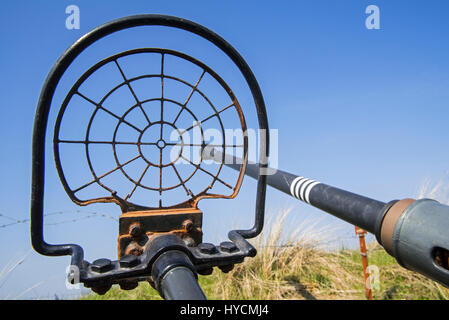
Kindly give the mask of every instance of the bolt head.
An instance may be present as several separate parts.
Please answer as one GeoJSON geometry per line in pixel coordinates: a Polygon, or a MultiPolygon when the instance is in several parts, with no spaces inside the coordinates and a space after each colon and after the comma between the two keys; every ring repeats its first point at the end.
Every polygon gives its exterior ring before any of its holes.
{"type": "Polygon", "coordinates": [[[120,257],[119,261],[120,267],[130,268],[135,266],[137,265],[139,261],[137,256],[135,255],[130,254],[120,257]]]}
{"type": "Polygon", "coordinates": [[[184,221],[182,225],[186,232],[190,232],[193,231],[194,226],[193,222],[189,219],[188,219],[184,221]]]}
{"type": "Polygon", "coordinates": [[[108,285],[104,285],[96,287],[92,287],[91,290],[96,293],[100,295],[104,295],[111,287],[111,286],[109,283],[108,285]]]}
{"type": "Polygon", "coordinates": [[[197,271],[198,274],[203,275],[205,276],[210,275],[213,273],[213,268],[211,268],[213,267],[209,268],[198,270],[197,271]]]}
{"type": "Polygon", "coordinates": [[[118,283],[120,284],[119,285],[122,290],[131,290],[135,289],[138,285],[138,282],[136,281],[122,281],[118,283]]]}
{"type": "Polygon", "coordinates": [[[125,255],[131,255],[138,256],[142,254],[143,252],[143,248],[136,243],[134,242],[133,242],[127,246],[125,251],[125,255]]]}
{"type": "Polygon", "coordinates": [[[230,253],[236,251],[238,249],[236,245],[233,242],[227,241],[220,243],[220,250],[224,252],[230,253]]]}
{"type": "Polygon", "coordinates": [[[96,272],[101,273],[108,271],[111,269],[112,265],[110,260],[105,258],[101,258],[103,259],[98,259],[93,262],[91,266],[92,271],[96,272]]]}
{"type": "Polygon", "coordinates": [[[129,232],[132,237],[138,237],[142,235],[143,233],[143,231],[140,225],[141,224],[135,223],[130,226],[129,232]]]}
{"type": "Polygon", "coordinates": [[[198,245],[198,249],[199,249],[201,253],[208,254],[213,254],[217,252],[216,246],[210,243],[202,243],[198,245]]]}

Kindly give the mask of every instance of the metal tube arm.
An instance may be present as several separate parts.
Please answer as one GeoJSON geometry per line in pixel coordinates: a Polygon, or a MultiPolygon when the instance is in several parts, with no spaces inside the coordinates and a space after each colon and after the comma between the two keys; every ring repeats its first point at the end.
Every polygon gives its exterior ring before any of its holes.
{"type": "Polygon", "coordinates": [[[205,300],[207,299],[197,281],[197,276],[195,268],[186,253],[178,250],[170,250],[160,255],[152,266],[152,277],[155,287],[163,298],[170,300],[205,300]]]}

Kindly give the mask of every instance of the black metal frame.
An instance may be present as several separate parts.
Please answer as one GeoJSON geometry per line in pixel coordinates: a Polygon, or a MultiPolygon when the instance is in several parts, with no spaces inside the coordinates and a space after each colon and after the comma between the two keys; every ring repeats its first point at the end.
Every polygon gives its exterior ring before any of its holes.
{"type": "Polygon", "coordinates": [[[83,260],[83,249],[77,244],[50,244],[44,241],[43,226],[43,217],[45,170],[45,139],[49,113],[53,96],[59,81],[65,71],[79,54],[94,42],[112,33],[132,27],[156,25],[161,26],[173,27],[191,32],[211,42],[224,52],[235,64],[239,68],[247,83],[253,96],[258,116],[259,128],[266,131],[265,139],[260,140],[260,161],[259,170],[266,170],[269,146],[268,123],[264,100],[258,84],[249,66],[235,49],[217,34],[198,24],[184,19],[170,16],[146,14],[121,18],[110,22],[96,28],[81,38],[62,54],[53,67],[45,80],[38,102],[33,129],[32,154],[31,215],[31,239],[33,247],[40,254],[54,256],[71,255],[71,265],[76,266],[80,272],[80,281],[91,287],[107,287],[124,279],[136,278],[147,275],[151,272],[153,264],[163,253],[172,250],[184,252],[189,258],[195,267],[196,271],[207,270],[214,266],[226,267],[235,263],[241,262],[247,256],[254,256],[257,251],[245,240],[255,237],[262,231],[264,220],[266,187],[267,183],[265,174],[259,174],[256,197],[255,220],[253,227],[247,230],[234,230],[229,233],[229,238],[234,243],[224,243],[217,247],[205,244],[197,247],[188,248],[175,237],[165,236],[160,237],[151,243],[151,249],[135,259],[126,255],[119,261],[105,263],[98,261],[91,264],[83,260]],[[132,259],[132,263],[126,259],[132,259]]]}

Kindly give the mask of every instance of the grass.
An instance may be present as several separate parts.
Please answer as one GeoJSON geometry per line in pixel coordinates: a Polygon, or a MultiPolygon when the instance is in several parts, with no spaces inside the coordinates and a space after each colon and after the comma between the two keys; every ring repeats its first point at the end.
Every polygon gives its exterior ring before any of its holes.
{"type": "MultiPolygon", "coordinates": [[[[365,299],[361,260],[359,251],[349,249],[329,250],[326,246],[329,242],[325,235],[330,234],[329,230],[318,229],[313,225],[301,224],[286,237],[281,235],[285,235],[286,220],[289,211],[280,213],[265,229],[265,233],[253,242],[258,250],[258,255],[254,258],[248,258],[226,275],[216,268],[211,276],[199,276],[199,282],[208,299],[219,300],[235,299],[240,300],[267,299],[365,299]]],[[[378,271],[379,287],[372,291],[374,299],[449,299],[449,290],[419,274],[404,269],[376,243],[368,244],[368,253],[369,264],[378,271]]],[[[141,283],[135,290],[123,291],[115,285],[109,292],[102,296],[93,293],[82,298],[85,299],[118,299],[122,300],[161,299],[156,291],[147,283],[141,283]]]]}

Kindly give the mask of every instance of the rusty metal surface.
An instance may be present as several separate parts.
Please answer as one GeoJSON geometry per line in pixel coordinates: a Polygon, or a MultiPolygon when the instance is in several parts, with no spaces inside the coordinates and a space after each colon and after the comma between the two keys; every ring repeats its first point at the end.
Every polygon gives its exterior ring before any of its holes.
{"type": "Polygon", "coordinates": [[[165,208],[196,208],[198,201],[204,198],[233,198],[237,195],[243,179],[248,153],[248,138],[246,134],[247,129],[243,112],[237,99],[232,91],[222,78],[211,69],[199,61],[187,55],[173,50],[153,48],[143,48],[126,51],[103,60],[92,67],[79,78],[66,97],[60,109],[55,125],[53,145],[56,167],[62,183],[71,200],[80,205],[87,205],[93,203],[113,202],[119,205],[123,212],[165,208]],[[223,163],[220,163],[217,172],[213,173],[201,166],[204,159],[200,153],[200,163],[195,163],[183,156],[182,149],[194,145],[185,143],[182,135],[197,125],[201,129],[202,142],[200,146],[204,149],[206,145],[201,124],[213,118],[217,118],[223,139],[223,143],[212,147],[222,148],[224,154],[225,148],[242,148],[244,161],[241,165],[240,173],[235,184],[228,183],[220,175],[223,163]],[[60,138],[61,123],[68,105],[73,96],[78,96],[96,107],[90,117],[84,140],[70,140],[60,138]],[[69,187],[61,161],[60,144],[75,144],[84,146],[87,163],[93,179],[76,188],[69,187]],[[79,91],[79,87],[98,69],[109,63],[118,69],[123,78],[123,82],[113,88],[97,103],[79,91]],[[147,74],[128,79],[118,61],[119,58],[141,54],[142,53],[155,53],[161,56],[161,68],[159,74],[147,74]],[[203,73],[194,85],[184,80],[164,73],[164,57],[169,55],[183,59],[201,68],[203,73]],[[93,140],[89,138],[94,117],[100,110],[107,113],[118,121],[111,141],[103,141],[93,140]],[[102,174],[96,172],[92,163],[89,147],[96,144],[111,145],[113,152],[116,167],[102,174]],[[212,76],[226,92],[232,103],[226,106],[217,108],[206,95],[197,87],[205,74],[212,76]],[[118,116],[102,104],[114,91],[122,87],[127,87],[137,102],[123,114],[118,116]],[[225,137],[225,127],[220,116],[222,112],[231,108],[235,109],[240,121],[239,125],[243,133],[243,145],[226,144],[225,137]],[[141,101],[137,97],[130,84],[137,79],[161,78],[161,96],[141,101]],[[164,79],[170,79],[191,87],[191,92],[186,101],[181,102],[169,99],[164,94],[164,79]],[[116,187],[107,185],[103,179],[116,172],[121,172],[134,186],[127,195],[121,197],[117,194],[116,187]],[[155,207],[150,207],[130,202],[136,188],[141,188],[159,193],[159,205],[155,207]],[[187,105],[193,94],[197,93],[205,99],[213,111],[209,116],[200,120],[187,105]],[[211,177],[211,182],[201,191],[195,194],[190,190],[186,184],[199,170],[211,177]],[[162,193],[177,188],[184,189],[187,199],[183,202],[169,206],[164,206],[161,199],[162,193]],[[81,199],[75,194],[96,183],[104,189],[110,196],[87,199],[81,199]],[[118,158],[116,149],[117,145],[133,145],[137,147],[139,152],[137,156],[122,163],[118,158]],[[141,104],[152,101],[161,101],[159,120],[151,122],[141,104]],[[140,133],[137,141],[117,141],[117,131],[122,124],[140,133]],[[140,109],[148,125],[142,130],[124,118],[135,109],[140,109]],[[142,180],[150,167],[158,168],[159,172],[159,184],[156,188],[143,184],[142,180]],[[138,159],[143,159],[146,163],[146,167],[140,174],[138,179],[132,177],[126,170],[126,166],[138,159]],[[181,147],[178,158],[168,163],[162,163],[162,153],[164,148],[175,145],[181,147]],[[198,124],[182,130],[177,128],[176,122],[182,112],[188,112],[198,124]],[[178,105],[180,109],[174,121],[170,122],[164,119],[164,101],[178,105]],[[194,171],[184,180],[180,175],[175,164],[180,157],[194,167],[194,171]],[[155,163],[147,159],[141,150],[143,145],[153,145],[159,149],[159,162],[155,163]],[[141,139],[144,132],[149,128],[155,125],[159,126],[161,131],[160,138],[156,141],[146,142],[141,139]],[[174,143],[166,142],[161,135],[164,126],[172,128],[178,132],[181,141],[174,143]],[[175,173],[180,183],[167,187],[163,187],[164,170],[171,168],[175,173]],[[217,181],[230,190],[230,194],[217,194],[209,192],[217,181]]]}
{"type": "Polygon", "coordinates": [[[186,208],[188,209],[166,209],[124,213],[119,217],[118,257],[129,254],[138,255],[142,254],[151,241],[155,237],[165,234],[173,234],[179,237],[188,247],[196,246],[202,242],[202,212],[198,209],[186,208]]]}
{"type": "Polygon", "coordinates": [[[405,211],[415,200],[407,198],[399,201],[394,204],[386,213],[382,223],[381,230],[380,235],[381,233],[381,244],[390,255],[393,255],[392,246],[393,239],[393,235],[395,228],[396,224],[401,216],[405,211]]]}

